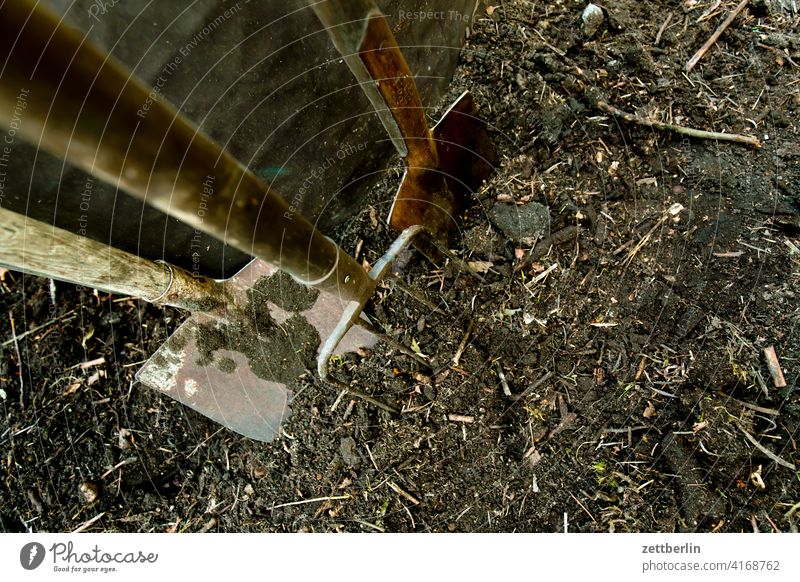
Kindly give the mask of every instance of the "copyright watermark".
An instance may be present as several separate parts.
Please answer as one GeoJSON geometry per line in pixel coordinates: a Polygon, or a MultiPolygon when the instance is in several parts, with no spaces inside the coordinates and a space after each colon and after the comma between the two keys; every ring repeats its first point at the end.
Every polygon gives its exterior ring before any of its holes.
{"type": "Polygon", "coordinates": [[[293,220],[295,215],[306,198],[306,195],[317,182],[321,182],[325,175],[336,163],[344,160],[348,157],[359,152],[367,150],[367,143],[363,142],[354,145],[348,144],[336,151],[333,155],[329,156],[310,172],[291,200],[289,200],[289,208],[284,214],[284,219],[293,220]]]}
{"type": "Polygon", "coordinates": [[[99,17],[108,13],[113,7],[119,3],[119,0],[96,0],[87,8],[88,15],[96,21],[100,21],[99,17]]]}
{"type": "Polygon", "coordinates": [[[163,89],[171,77],[179,68],[184,59],[188,57],[191,52],[210,37],[216,30],[240,11],[242,4],[248,4],[250,0],[244,0],[236,3],[207,24],[182,46],[178,50],[174,58],[164,66],[142,106],[137,112],[137,116],[144,119],[153,105],[161,96],[163,89]]]}
{"type": "Polygon", "coordinates": [[[398,10],[398,19],[403,20],[423,21],[430,20],[440,20],[463,21],[467,21],[471,18],[466,14],[455,10],[443,11],[412,11],[398,10]]]}
{"type": "Polygon", "coordinates": [[[8,176],[7,169],[9,165],[12,151],[15,141],[15,137],[22,125],[23,115],[28,106],[28,99],[30,90],[26,88],[22,88],[19,93],[13,108],[12,114],[7,131],[0,144],[0,207],[2,207],[5,196],[6,181],[8,176]]]}
{"type": "Polygon", "coordinates": [[[96,544],[92,548],[86,549],[77,548],[71,541],[66,543],[56,542],[46,549],[41,543],[35,542],[26,543],[21,549],[19,558],[21,567],[29,571],[37,569],[44,564],[46,559],[49,558],[47,567],[56,572],[84,573],[104,573],[119,572],[122,565],[143,565],[156,563],[159,557],[158,553],[139,550],[127,551],[107,551],[96,544]]]}

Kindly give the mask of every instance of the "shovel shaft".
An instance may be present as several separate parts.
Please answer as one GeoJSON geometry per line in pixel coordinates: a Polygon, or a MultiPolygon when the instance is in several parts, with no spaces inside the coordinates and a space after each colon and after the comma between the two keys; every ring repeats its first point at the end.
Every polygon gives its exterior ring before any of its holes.
{"type": "Polygon", "coordinates": [[[349,300],[357,300],[370,288],[367,275],[361,266],[229,154],[168,105],[159,94],[136,81],[129,71],[32,0],[16,0],[0,4],[0,51],[4,64],[0,77],[0,124],[13,127],[17,135],[142,199],[162,211],[245,252],[280,267],[300,281],[349,300]],[[24,108],[14,107],[22,100],[24,108]]]}
{"type": "Polygon", "coordinates": [[[214,312],[225,308],[227,295],[223,285],[206,277],[196,277],[174,266],[155,263],[81,236],[0,208],[0,264],[30,274],[69,282],[121,295],[140,297],[149,301],[195,311],[214,312]]]}

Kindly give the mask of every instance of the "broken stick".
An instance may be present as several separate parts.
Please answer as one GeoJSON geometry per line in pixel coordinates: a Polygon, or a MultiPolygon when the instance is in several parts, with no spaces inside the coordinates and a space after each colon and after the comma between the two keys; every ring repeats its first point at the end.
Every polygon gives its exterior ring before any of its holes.
{"type": "Polygon", "coordinates": [[[717,29],[701,48],[695,53],[687,63],[685,69],[687,73],[691,71],[698,62],[718,39],[721,35],[732,23],[749,2],[749,0],[742,0],[721,25],[717,29]]]}
{"type": "Polygon", "coordinates": [[[762,144],[758,138],[751,136],[706,131],[677,125],[664,123],[654,120],[642,118],[619,109],[601,100],[596,100],[596,107],[603,112],[613,115],[629,122],[665,131],[670,131],[696,138],[735,142],[751,145],[759,149],[762,144]]]}

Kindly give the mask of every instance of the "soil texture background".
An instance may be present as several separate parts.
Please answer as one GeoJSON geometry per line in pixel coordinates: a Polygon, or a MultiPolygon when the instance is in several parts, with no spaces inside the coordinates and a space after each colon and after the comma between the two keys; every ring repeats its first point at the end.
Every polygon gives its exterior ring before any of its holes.
{"type": "MultiPolygon", "coordinates": [[[[403,411],[395,416],[304,374],[296,384],[291,416],[278,439],[266,445],[241,437],[135,381],[134,373],[188,315],[130,299],[4,270],[0,303],[0,531],[201,532],[298,532],[302,531],[499,532],[585,532],[796,532],[800,518],[800,391],[800,18],[789,1],[752,1],[688,74],[686,64],[738,2],[619,0],[601,9],[596,21],[583,22],[585,2],[509,0],[479,7],[449,99],[471,90],[497,147],[500,163],[464,218],[452,251],[482,274],[482,281],[449,264],[430,264],[417,252],[406,253],[397,268],[406,282],[438,306],[441,313],[383,284],[369,309],[386,332],[427,358],[427,367],[384,344],[334,362],[335,376],[403,411]],[[690,136],[625,119],[614,108],[651,121],[759,139],[760,146],[690,136]],[[764,350],[772,347],[786,382],[777,382],[764,350]]],[[[336,235],[341,245],[360,260],[373,265],[395,237],[382,225],[399,177],[392,170],[372,193],[372,205],[336,235]]]]}

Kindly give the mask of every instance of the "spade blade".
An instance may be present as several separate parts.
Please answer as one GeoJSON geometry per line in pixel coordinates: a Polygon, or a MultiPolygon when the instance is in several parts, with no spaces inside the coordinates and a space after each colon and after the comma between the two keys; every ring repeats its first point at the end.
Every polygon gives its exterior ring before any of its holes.
{"type": "MultiPolygon", "coordinates": [[[[304,287],[270,264],[256,259],[225,284],[234,303],[224,317],[196,312],[168,339],[136,374],[140,382],[163,393],[237,433],[256,440],[268,442],[278,434],[282,423],[288,418],[293,395],[292,387],[300,376],[314,369],[320,347],[335,328],[349,303],[335,296],[304,287]]],[[[336,353],[340,354],[374,346],[378,338],[361,328],[353,327],[339,344],[336,353]]]]}
{"type": "Polygon", "coordinates": [[[460,214],[470,205],[472,195],[493,172],[498,162],[498,158],[483,120],[479,117],[470,92],[464,92],[451,106],[432,131],[434,141],[438,155],[438,167],[409,166],[397,193],[390,214],[389,222],[398,231],[415,224],[422,224],[437,235],[444,238],[458,230],[460,214]]]}

